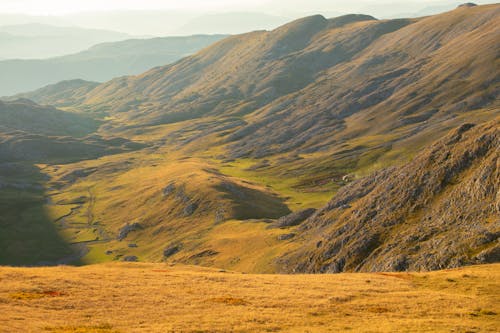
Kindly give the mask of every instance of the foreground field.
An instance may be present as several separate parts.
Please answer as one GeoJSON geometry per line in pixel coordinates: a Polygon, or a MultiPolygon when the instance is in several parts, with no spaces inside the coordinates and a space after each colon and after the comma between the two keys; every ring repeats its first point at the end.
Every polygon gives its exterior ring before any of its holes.
{"type": "Polygon", "coordinates": [[[500,281],[500,265],[474,266],[460,269],[427,273],[396,273],[317,275],[253,275],[187,266],[171,266],[160,264],[119,264],[115,263],[81,267],[25,268],[0,267],[0,294],[1,332],[227,332],[336,332],[340,331],[391,332],[495,332],[498,328],[500,281]]]}

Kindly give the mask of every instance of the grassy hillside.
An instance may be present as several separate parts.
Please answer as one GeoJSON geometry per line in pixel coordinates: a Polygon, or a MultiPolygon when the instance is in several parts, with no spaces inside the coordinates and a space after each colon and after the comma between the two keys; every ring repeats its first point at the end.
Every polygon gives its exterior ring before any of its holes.
{"type": "Polygon", "coordinates": [[[0,61],[0,71],[4,74],[0,79],[0,96],[12,95],[22,93],[64,80],[82,79],[92,81],[106,81],[119,76],[139,74],[154,67],[171,63],[196,52],[225,37],[224,35],[197,35],[199,36],[154,38],[146,39],[129,39],[115,42],[111,41],[107,43],[98,44],[78,53],[68,52],[63,56],[41,59],[41,56],[36,59],[16,59],[0,61]]]}
{"type": "Polygon", "coordinates": [[[398,273],[319,275],[254,275],[184,266],[171,266],[160,264],[109,264],[82,267],[28,268],[14,268],[0,267],[0,310],[2,314],[1,332],[89,332],[109,333],[116,332],[322,332],[354,331],[359,332],[497,332],[499,307],[496,296],[500,290],[498,265],[477,266],[430,273],[398,273]]]}

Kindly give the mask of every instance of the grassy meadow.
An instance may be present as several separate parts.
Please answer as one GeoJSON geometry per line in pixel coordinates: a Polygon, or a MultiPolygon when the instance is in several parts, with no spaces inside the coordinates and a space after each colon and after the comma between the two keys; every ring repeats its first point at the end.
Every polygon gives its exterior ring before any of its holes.
{"type": "Polygon", "coordinates": [[[471,266],[459,269],[426,273],[385,273],[318,275],[284,275],[248,274],[192,266],[137,263],[109,263],[80,267],[24,268],[0,267],[0,312],[2,316],[1,332],[9,333],[18,332],[102,333],[121,332],[386,332],[498,332],[499,296],[500,291],[500,265],[471,266]]]}

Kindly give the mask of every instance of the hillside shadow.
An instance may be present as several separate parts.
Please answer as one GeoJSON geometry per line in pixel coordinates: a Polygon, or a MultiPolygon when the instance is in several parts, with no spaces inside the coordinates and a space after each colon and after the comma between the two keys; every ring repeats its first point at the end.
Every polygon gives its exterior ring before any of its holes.
{"type": "Polygon", "coordinates": [[[29,164],[19,163],[0,163],[0,265],[26,266],[45,265],[57,265],[62,258],[74,256],[72,249],[59,235],[56,228],[47,211],[48,198],[43,185],[46,180],[38,167],[29,164]]]}
{"type": "Polygon", "coordinates": [[[275,219],[292,213],[286,204],[284,199],[276,195],[266,192],[247,187],[245,187],[226,181],[215,187],[218,192],[224,193],[222,197],[232,201],[233,207],[233,215],[232,217],[238,220],[257,219],[275,219]]]}

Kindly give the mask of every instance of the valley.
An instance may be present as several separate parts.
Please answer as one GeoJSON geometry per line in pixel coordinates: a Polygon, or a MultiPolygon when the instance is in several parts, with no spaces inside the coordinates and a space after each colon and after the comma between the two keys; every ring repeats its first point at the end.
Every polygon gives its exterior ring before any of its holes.
{"type": "Polygon", "coordinates": [[[63,82],[2,101],[0,159],[11,174],[1,174],[2,224],[8,226],[2,246],[2,265],[36,265],[54,263],[90,264],[117,261],[163,262],[206,266],[254,273],[431,270],[498,261],[499,210],[498,201],[498,81],[498,50],[499,5],[462,7],[440,15],[411,19],[378,20],[368,15],[348,15],[327,20],[319,15],[303,18],[271,31],[258,31],[225,38],[191,56],[135,76],[120,77],[102,84],[79,80],[63,82]],[[40,244],[24,242],[40,219],[50,226],[46,241],[57,246],[35,251],[40,244]],[[18,200],[33,202],[33,212],[18,212],[18,200]],[[22,255],[18,249],[32,248],[38,255],[22,255]],[[444,247],[443,238],[449,239],[448,251],[432,251],[444,247]],[[24,112],[24,123],[12,116],[24,112]],[[390,241],[397,236],[402,249],[390,241]],[[398,184],[405,184],[406,192],[398,191],[398,184]],[[448,206],[461,207],[447,213],[448,206]],[[475,205],[470,196],[482,203],[475,205]]]}

